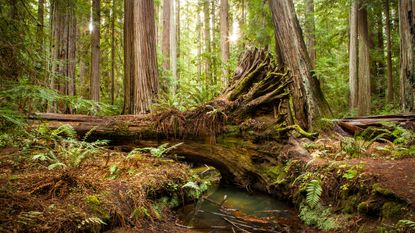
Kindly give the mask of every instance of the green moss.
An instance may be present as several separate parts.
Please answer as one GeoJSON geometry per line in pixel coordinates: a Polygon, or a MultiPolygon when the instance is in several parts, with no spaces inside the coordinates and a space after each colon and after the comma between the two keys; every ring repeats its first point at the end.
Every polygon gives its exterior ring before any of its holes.
{"type": "Polygon", "coordinates": [[[110,216],[109,212],[105,210],[102,206],[101,202],[97,196],[93,195],[90,195],[85,198],[86,205],[87,204],[91,210],[101,215],[101,217],[105,219],[109,219],[110,217],[110,216]]]}
{"type": "Polygon", "coordinates": [[[399,199],[394,193],[389,190],[388,190],[385,188],[381,187],[379,183],[374,183],[376,184],[373,184],[372,188],[373,192],[380,194],[386,197],[398,198],[399,199]]]}
{"type": "Polygon", "coordinates": [[[137,207],[139,208],[135,208],[132,214],[132,216],[133,218],[138,220],[143,219],[147,217],[150,217],[150,215],[148,211],[145,207],[137,207]]]}
{"type": "Polygon", "coordinates": [[[370,204],[370,203],[366,201],[364,202],[359,203],[357,207],[358,213],[367,213],[369,212],[370,204]]]}
{"type": "Polygon", "coordinates": [[[381,209],[381,213],[383,218],[386,219],[399,219],[401,216],[404,209],[404,206],[401,204],[394,202],[388,202],[384,203],[381,209]]]}
{"type": "Polygon", "coordinates": [[[273,185],[274,184],[280,185],[278,184],[284,184],[286,181],[286,174],[284,171],[284,167],[281,165],[277,165],[279,166],[274,166],[268,169],[267,173],[268,177],[269,175],[273,181],[273,185]]]}
{"type": "Polygon", "coordinates": [[[342,201],[342,212],[345,213],[349,213],[349,214],[353,213],[356,207],[359,203],[359,196],[355,195],[353,195],[342,201]]]}
{"type": "Polygon", "coordinates": [[[96,207],[100,205],[101,204],[97,196],[93,195],[90,195],[86,197],[85,200],[88,205],[88,206],[92,207],[96,207]]]}

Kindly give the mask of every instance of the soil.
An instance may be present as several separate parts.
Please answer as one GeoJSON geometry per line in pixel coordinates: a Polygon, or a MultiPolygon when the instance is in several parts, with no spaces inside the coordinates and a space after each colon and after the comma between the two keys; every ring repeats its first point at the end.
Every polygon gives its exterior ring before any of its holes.
{"type": "Polygon", "coordinates": [[[354,164],[355,163],[364,162],[365,173],[376,176],[381,187],[392,192],[403,199],[409,204],[415,207],[415,158],[406,158],[398,160],[372,159],[365,158],[367,159],[353,160],[350,162],[354,164]]]}

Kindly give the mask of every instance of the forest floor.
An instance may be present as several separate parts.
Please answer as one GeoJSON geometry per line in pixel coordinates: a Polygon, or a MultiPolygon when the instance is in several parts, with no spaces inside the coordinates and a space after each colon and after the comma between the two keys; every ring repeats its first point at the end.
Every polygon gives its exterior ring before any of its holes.
{"type": "Polygon", "coordinates": [[[77,232],[81,231],[98,232],[112,229],[116,233],[118,228],[125,232],[186,232],[186,230],[175,225],[174,216],[169,209],[178,205],[187,198],[182,186],[190,180],[195,179],[189,167],[169,159],[155,158],[148,154],[144,154],[131,158],[127,158],[125,153],[117,152],[96,156],[77,167],[50,170],[40,163],[33,163],[31,158],[24,155],[18,150],[14,148],[2,148],[0,152],[0,232],[77,232]]]}
{"type": "MultiPolygon", "coordinates": [[[[174,210],[182,204],[195,198],[202,193],[189,192],[184,186],[190,182],[201,184],[200,177],[194,174],[189,166],[169,157],[159,157],[143,152],[132,154],[106,149],[97,153],[77,164],[66,162],[65,166],[58,169],[50,169],[50,161],[38,159],[34,162],[33,155],[47,152],[37,149],[40,145],[51,146],[47,141],[36,139],[28,151],[11,147],[0,149],[0,232],[72,232],[76,231],[115,232],[194,232],[178,225],[174,210]]],[[[297,206],[304,200],[304,185],[296,184],[299,177],[305,174],[321,180],[323,189],[321,203],[332,210],[333,216],[346,216],[343,221],[338,217],[337,228],[329,232],[381,232],[409,232],[394,226],[400,219],[414,219],[415,201],[415,158],[408,156],[396,156],[394,144],[386,142],[367,142],[347,137],[332,131],[322,133],[317,140],[297,139],[297,146],[290,145],[277,156],[286,167],[273,170],[283,186],[281,192],[297,206]],[[295,160],[303,162],[293,165],[295,160]],[[295,154],[288,151],[294,148],[295,154]],[[284,153],[292,155],[284,157],[284,153]],[[284,193],[284,189],[292,189],[284,193]]],[[[53,152],[60,153],[66,148],[64,143],[53,152]]],[[[303,232],[318,232],[314,227],[303,232]]],[[[302,180],[306,185],[310,178],[302,180]]]]}

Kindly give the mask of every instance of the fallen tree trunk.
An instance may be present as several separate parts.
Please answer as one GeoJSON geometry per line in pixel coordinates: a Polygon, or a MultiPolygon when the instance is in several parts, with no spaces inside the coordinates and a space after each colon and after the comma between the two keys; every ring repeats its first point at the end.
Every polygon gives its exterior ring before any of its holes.
{"type": "Polygon", "coordinates": [[[415,129],[415,114],[395,114],[393,115],[371,116],[365,117],[349,118],[338,120],[337,123],[343,130],[354,135],[362,132],[370,127],[381,128],[391,128],[392,125],[399,125],[411,129],[415,129]]]}
{"type": "Polygon", "coordinates": [[[102,117],[81,115],[67,115],[38,113],[32,117],[34,127],[47,121],[49,128],[56,128],[64,124],[69,124],[80,134],[88,133],[92,139],[102,138],[110,139],[115,146],[128,144],[130,147],[157,146],[166,141],[181,141],[185,143],[176,149],[176,153],[185,156],[188,160],[210,164],[217,167],[235,182],[244,188],[254,184],[260,189],[267,190],[272,181],[265,168],[279,164],[274,157],[279,153],[288,136],[290,122],[295,122],[295,116],[290,109],[290,92],[289,85],[292,79],[288,71],[276,67],[270,54],[264,50],[254,49],[246,52],[242,58],[235,72],[233,79],[221,95],[212,101],[193,110],[182,112],[174,109],[150,115],[102,117]],[[271,143],[272,147],[267,148],[269,141],[265,144],[266,140],[279,141],[271,143]]]}

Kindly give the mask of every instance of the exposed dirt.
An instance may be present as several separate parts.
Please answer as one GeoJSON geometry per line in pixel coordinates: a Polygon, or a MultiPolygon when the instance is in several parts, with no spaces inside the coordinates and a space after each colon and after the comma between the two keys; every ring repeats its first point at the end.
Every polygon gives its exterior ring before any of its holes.
{"type": "Polygon", "coordinates": [[[365,169],[364,173],[376,176],[381,187],[392,192],[403,199],[414,207],[415,207],[415,158],[406,158],[399,160],[371,159],[366,158],[361,159],[349,161],[352,163],[361,162],[365,162],[365,169]]]}

